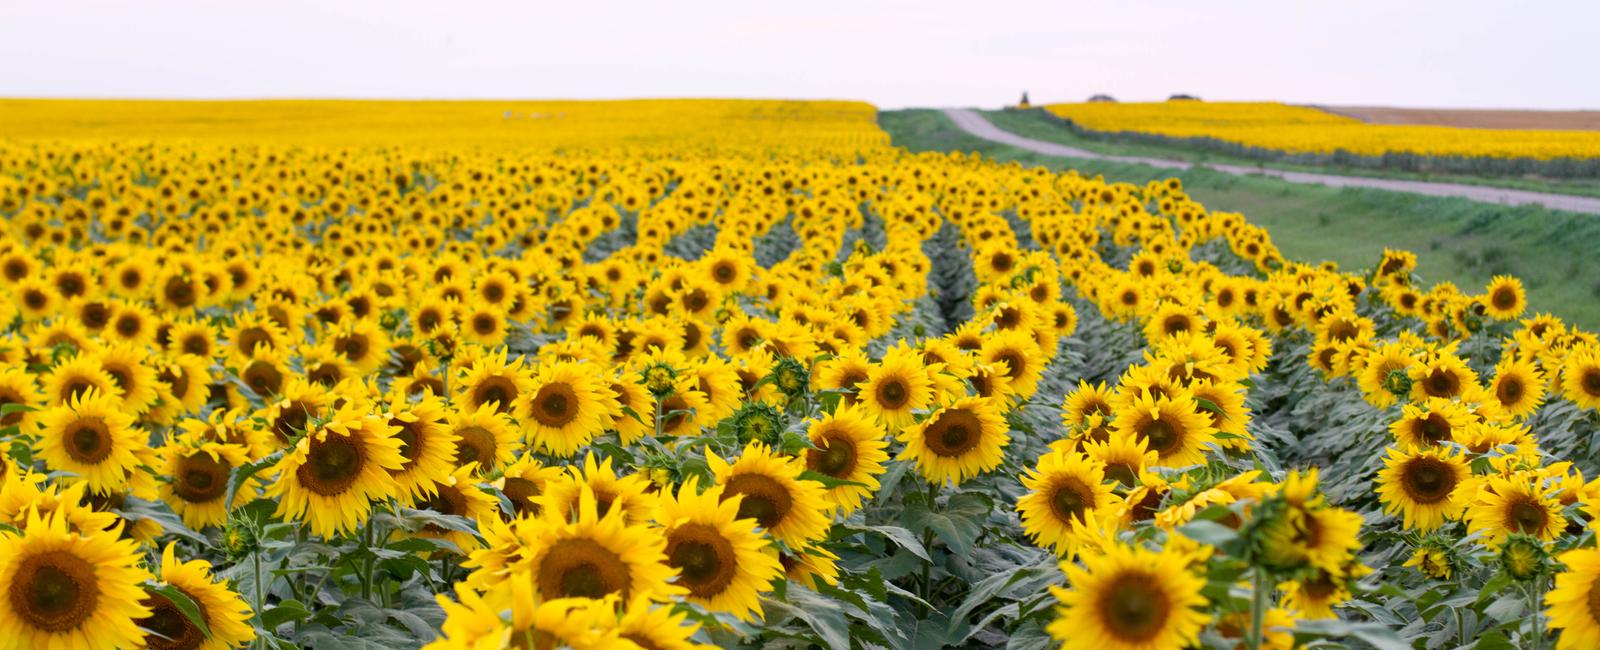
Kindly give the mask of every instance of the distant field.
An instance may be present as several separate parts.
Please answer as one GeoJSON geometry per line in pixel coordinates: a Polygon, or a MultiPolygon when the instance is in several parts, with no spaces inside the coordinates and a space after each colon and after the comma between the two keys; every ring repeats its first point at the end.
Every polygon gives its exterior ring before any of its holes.
{"type": "Polygon", "coordinates": [[[1314,106],[1335,115],[1353,118],[1367,123],[1389,125],[1421,125],[1484,129],[1600,131],[1600,110],[1558,111],[1526,110],[1492,110],[1404,108],[1369,106],[1314,106]]]}

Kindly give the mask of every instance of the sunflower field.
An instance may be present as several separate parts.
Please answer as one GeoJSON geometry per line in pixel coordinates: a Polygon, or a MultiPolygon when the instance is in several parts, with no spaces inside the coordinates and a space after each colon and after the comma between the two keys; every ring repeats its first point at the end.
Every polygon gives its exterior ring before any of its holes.
{"type": "Polygon", "coordinates": [[[1042,109],[1086,137],[1198,148],[1237,156],[1285,162],[1462,173],[1600,178],[1600,131],[1466,128],[1446,126],[1373,124],[1313,107],[1269,102],[1206,102],[1181,100],[1150,103],[1098,103],[1049,104],[1042,109]]]}
{"type": "Polygon", "coordinates": [[[1502,276],[1481,291],[1425,281],[1413,254],[1393,249],[1364,270],[1288,261],[1244,215],[1206,210],[1175,180],[1142,185],[891,146],[866,103],[769,101],[504,102],[0,102],[0,434],[0,649],[151,649],[943,648],[1600,648],[1600,554],[1591,523],[1600,512],[1600,339],[1547,314],[1528,314],[1521,282],[1502,276]]]}

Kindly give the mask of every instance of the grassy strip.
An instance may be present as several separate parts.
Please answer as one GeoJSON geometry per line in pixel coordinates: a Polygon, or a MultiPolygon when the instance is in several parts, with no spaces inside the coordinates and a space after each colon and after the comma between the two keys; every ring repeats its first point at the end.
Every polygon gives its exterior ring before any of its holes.
{"type": "Polygon", "coordinates": [[[1134,142],[1109,141],[1081,136],[1054,120],[1043,109],[1023,110],[983,111],[985,118],[1003,130],[1034,139],[1058,143],[1108,155],[1137,156],[1205,163],[1229,164],[1252,167],[1378,178],[1454,183],[1584,196],[1600,197],[1600,179],[1562,179],[1535,177],[1483,176],[1443,173],[1431,174],[1388,169],[1346,167],[1338,165],[1314,165],[1273,162],[1194,148],[1134,142]]]}
{"type": "Polygon", "coordinates": [[[1600,324],[1600,218],[1530,206],[1510,207],[1445,197],[1434,197],[1362,188],[1336,188],[1296,184],[1264,177],[1239,177],[1204,169],[1176,172],[1149,166],[1051,157],[976,138],[957,129],[944,115],[932,109],[880,112],[879,125],[892,136],[894,144],[915,151],[975,151],[991,159],[1101,175],[1111,180],[1137,183],[1174,176],[1183,180],[1186,190],[1210,209],[1243,213],[1250,221],[1268,228],[1280,249],[1290,258],[1311,262],[1330,260],[1349,270],[1368,268],[1377,263],[1385,246],[1410,249],[1419,256],[1419,274],[1425,282],[1452,281],[1468,292],[1478,292],[1496,274],[1514,274],[1526,283],[1532,310],[1551,312],[1592,330],[1600,324]]]}

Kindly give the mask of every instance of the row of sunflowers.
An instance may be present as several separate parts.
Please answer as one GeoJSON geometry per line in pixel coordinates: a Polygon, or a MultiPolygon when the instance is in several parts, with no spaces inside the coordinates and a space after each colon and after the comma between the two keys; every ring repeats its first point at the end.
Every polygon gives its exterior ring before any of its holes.
{"type": "Polygon", "coordinates": [[[1553,160],[1600,158],[1600,133],[1585,131],[1462,128],[1445,126],[1373,124],[1313,107],[1267,102],[1220,102],[1172,101],[1152,103],[1101,103],[1053,104],[1045,107],[1050,113],[1090,130],[1110,133],[1127,132],[1151,134],[1175,138],[1207,138],[1238,145],[1295,154],[1332,154],[1338,152],[1371,157],[1399,154],[1440,157],[1553,160]]]}
{"type": "MultiPolygon", "coordinates": [[[[0,304],[0,648],[556,648],[829,647],[1187,648],[1600,646],[1600,558],[1592,526],[1600,485],[1600,338],[1527,308],[1521,283],[1502,276],[1481,292],[1422,282],[1414,256],[1399,250],[1354,273],[1283,259],[1267,233],[1237,214],[1205,210],[1174,181],[1134,185],[951,154],[911,154],[885,146],[871,113],[833,104],[699,101],[656,112],[628,107],[631,144],[545,120],[524,146],[375,145],[342,106],[312,121],[350,128],[277,136],[107,137],[104,123],[0,142],[0,280],[11,299],[0,304]],[[717,138],[682,128],[687,115],[717,138]]],[[[162,119],[185,124],[213,107],[169,104],[162,119]]],[[[567,108],[606,116],[619,108],[595,102],[567,108]]]]}

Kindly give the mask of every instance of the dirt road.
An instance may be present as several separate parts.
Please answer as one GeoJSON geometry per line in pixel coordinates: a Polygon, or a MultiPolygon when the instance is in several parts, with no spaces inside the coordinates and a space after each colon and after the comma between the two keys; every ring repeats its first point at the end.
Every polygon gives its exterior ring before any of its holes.
{"type": "MultiPolygon", "coordinates": [[[[1362,187],[1435,196],[1459,197],[1477,201],[1507,205],[1537,204],[1552,209],[1595,214],[1600,214],[1600,198],[1574,196],[1472,185],[1310,173],[1237,165],[1207,163],[1199,166],[1229,174],[1269,176],[1296,183],[1324,185],[1334,187],[1362,187]]],[[[1064,145],[1027,138],[1002,130],[971,109],[944,109],[944,113],[962,130],[973,136],[1051,156],[1100,160],[1140,164],[1172,169],[1187,169],[1196,165],[1186,162],[1153,158],[1106,155],[1064,145]]]]}

